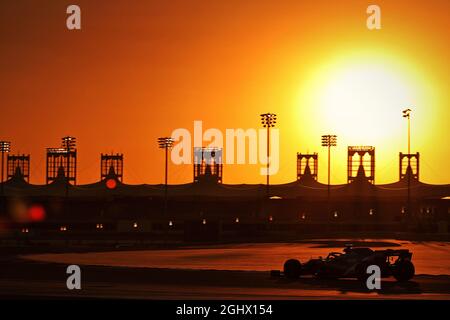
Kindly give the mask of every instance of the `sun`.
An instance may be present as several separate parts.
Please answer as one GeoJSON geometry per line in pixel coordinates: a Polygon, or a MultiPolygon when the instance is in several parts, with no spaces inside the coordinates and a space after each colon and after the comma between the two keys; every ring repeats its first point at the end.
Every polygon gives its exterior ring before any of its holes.
{"type": "MultiPolygon", "coordinates": [[[[346,156],[347,146],[375,146],[378,166],[377,181],[391,181],[399,152],[407,152],[408,123],[402,116],[402,110],[412,109],[411,124],[411,152],[432,153],[427,148],[436,128],[445,116],[438,117],[436,110],[440,109],[441,96],[435,87],[436,77],[426,71],[422,65],[403,52],[361,49],[352,51],[332,52],[325,54],[314,64],[305,67],[304,75],[296,90],[296,96],[293,101],[291,110],[295,116],[290,125],[294,141],[302,152],[320,152],[320,136],[327,134],[337,135],[337,146],[334,150],[334,160],[331,165],[335,181],[345,181],[346,156]]],[[[320,179],[324,179],[324,162],[318,162],[322,166],[319,171],[320,179]]]]}
{"type": "Polygon", "coordinates": [[[417,91],[407,79],[397,72],[382,65],[372,64],[351,64],[342,67],[331,73],[321,88],[317,103],[318,108],[326,126],[346,140],[351,140],[355,144],[374,144],[385,141],[391,137],[399,135],[402,128],[399,124],[401,120],[401,111],[408,107],[413,108],[418,102],[417,91]]]}
{"type": "Polygon", "coordinates": [[[417,73],[411,72],[404,62],[397,63],[378,57],[369,56],[361,57],[350,56],[345,59],[337,59],[316,69],[303,93],[307,98],[302,101],[302,106],[308,105],[310,110],[307,115],[302,114],[312,120],[307,126],[313,126],[323,134],[330,133],[338,135],[341,141],[351,145],[384,145],[392,139],[404,135],[404,127],[401,113],[405,108],[415,109],[423,104],[423,95],[424,87],[419,84],[417,73]]]}

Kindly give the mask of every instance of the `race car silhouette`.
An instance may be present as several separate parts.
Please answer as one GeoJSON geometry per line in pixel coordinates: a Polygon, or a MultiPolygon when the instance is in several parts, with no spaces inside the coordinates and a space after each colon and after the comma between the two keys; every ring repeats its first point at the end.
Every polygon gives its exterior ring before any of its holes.
{"type": "MultiPolygon", "coordinates": [[[[401,249],[395,250],[391,249],[381,250],[375,250],[365,247],[354,248],[350,245],[347,245],[343,252],[332,252],[324,259],[320,257],[316,259],[311,259],[307,262],[303,264],[297,259],[289,259],[284,263],[283,274],[286,278],[293,279],[299,278],[302,275],[313,275],[322,278],[332,279],[345,278],[357,278],[363,282],[371,275],[367,273],[367,268],[371,265],[375,265],[379,267],[381,272],[381,277],[386,277],[393,276],[398,282],[408,281],[414,276],[415,268],[411,261],[412,253],[406,249],[401,249]]],[[[272,271],[272,276],[281,276],[280,271],[272,271]]]]}

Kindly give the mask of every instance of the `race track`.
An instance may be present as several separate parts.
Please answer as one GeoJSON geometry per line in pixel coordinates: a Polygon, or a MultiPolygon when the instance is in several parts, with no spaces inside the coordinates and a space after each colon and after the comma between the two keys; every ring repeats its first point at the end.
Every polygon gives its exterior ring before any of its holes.
{"type": "Polygon", "coordinates": [[[187,247],[167,250],[154,250],[37,254],[27,255],[1,262],[0,295],[7,297],[59,297],[169,299],[399,299],[450,299],[450,244],[445,242],[418,242],[390,240],[367,240],[343,239],[341,240],[317,240],[294,243],[249,244],[187,247]],[[383,279],[381,290],[370,291],[355,279],[325,280],[308,277],[293,281],[280,278],[271,278],[269,273],[270,269],[280,269],[286,258],[295,257],[305,261],[311,257],[325,255],[331,251],[340,251],[345,243],[352,243],[356,246],[366,245],[375,249],[392,248],[409,248],[413,253],[413,261],[416,267],[416,276],[409,283],[399,284],[393,279],[383,279]],[[82,270],[82,290],[78,291],[66,289],[66,267],[71,264],[80,265],[82,270]]]}

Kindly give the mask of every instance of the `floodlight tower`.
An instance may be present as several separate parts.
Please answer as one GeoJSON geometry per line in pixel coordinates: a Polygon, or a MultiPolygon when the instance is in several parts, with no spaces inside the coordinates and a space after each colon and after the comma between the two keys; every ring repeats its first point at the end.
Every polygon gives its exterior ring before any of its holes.
{"type": "Polygon", "coordinates": [[[327,188],[327,192],[328,206],[330,203],[330,175],[331,171],[330,167],[331,153],[331,147],[336,146],[337,146],[337,136],[335,135],[322,135],[322,146],[328,148],[328,177],[327,188]]]}
{"type": "Polygon", "coordinates": [[[7,160],[6,171],[7,173],[6,178],[7,180],[13,178],[16,174],[17,170],[20,170],[20,172],[22,176],[25,181],[29,182],[30,174],[30,155],[20,154],[13,155],[9,154],[7,156],[7,160]]]}
{"type": "Polygon", "coordinates": [[[11,144],[9,141],[0,141],[1,162],[1,179],[0,184],[1,182],[1,194],[3,197],[4,193],[4,170],[4,154],[10,152],[11,144]]]}
{"type": "Polygon", "coordinates": [[[402,111],[403,115],[403,117],[407,119],[408,125],[407,129],[408,145],[408,154],[410,154],[410,121],[410,115],[412,110],[408,108],[402,111]]]}
{"type": "Polygon", "coordinates": [[[408,157],[407,176],[407,213],[410,217],[411,204],[410,206],[410,186],[412,170],[411,169],[410,144],[410,131],[411,127],[410,123],[411,109],[408,108],[402,111],[402,116],[407,119],[408,124],[407,128],[408,148],[408,157]]]}
{"type": "Polygon", "coordinates": [[[267,173],[266,190],[267,198],[269,198],[269,182],[270,164],[269,160],[270,152],[270,128],[276,127],[275,126],[276,122],[277,118],[276,119],[276,114],[272,113],[266,113],[260,115],[261,119],[261,123],[265,129],[266,127],[267,129],[267,173]]]}
{"type": "Polygon", "coordinates": [[[102,152],[100,159],[101,159],[100,164],[100,176],[101,180],[105,179],[110,176],[111,171],[113,171],[115,176],[118,181],[123,182],[123,164],[124,158],[123,154],[103,154],[102,152]]]}
{"type": "Polygon", "coordinates": [[[164,214],[166,214],[167,209],[168,189],[168,150],[173,147],[174,139],[170,137],[159,137],[158,140],[159,148],[164,149],[165,151],[165,179],[164,200],[164,214]]]}
{"type": "Polygon", "coordinates": [[[68,196],[69,188],[70,167],[70,155],[72,151],[75,151],[76,143],[76,138],[71,136],[66,136],[62,138],[62,148],[65,149],[66,154],[67,158],[67,167],[66,172],[67,170],[66,177],[66,197],[68,196]]]}

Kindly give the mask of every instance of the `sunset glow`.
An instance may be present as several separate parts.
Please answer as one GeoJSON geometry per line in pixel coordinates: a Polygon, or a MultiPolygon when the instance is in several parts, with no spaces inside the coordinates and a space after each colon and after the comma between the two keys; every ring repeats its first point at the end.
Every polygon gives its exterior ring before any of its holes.
{"type": "Polygon", "coordinates": [[[405,319],[428,303],[434,313],[450,299],[450,61],[450,0],[120,0],[97,1],[1,0],[0,11],[0,297],[13,315],[28,310],[33,318],[45,299],[52,303],[74,301],[67,309],[72,315],[102,317],[121,308],[126,319],[135,315],[166,319],[288,318],[315,315],[326,318],[355,317],[364,320],[368,310],[371,315],[397,309],[405,319]],[[92,302],[112,299],[112,306],[92,307],[92,302]],[[122,300],[140,302],[132,306],[114,302],[122,300]],[[24,301],[29,308],[18,308],[13,301],[24,301]],[[89,300],[89,309],[84,312],[82,303],[89,300]]]}
{"type": "MultiPolygon", "coordinates": [[[[400,113],[405,108],[412,108],[412,152],[421,152],[421,180],[431,183],[448,183],[450,176],[446,169],[449,150],[435,145],[446,145],[449,134],[449,82],[448,1],[419,2],[410,7],[410,1],[377,1],[382,9],[382,30],[366,29],[366,3],[354,0],[336,4],[325,1],[283,1],[282,5],[273,1],[249,1],[237,8],[234,2],[197,1],[147,1],[131,6],[125,0],[106,6],[89,1],[78,1],[87,19],[81,32],[71,33],[64,29],[64,4],[54,5],[53,12],[32,4],[25,10],[14,2],[3,3],[0,20],[2,41],[0,45],[3,67],[1,83],[3,112],[0,122],[0,136],[12,142],[13,152],[33,153],[31,183],[43,183],[45,174],[45,148],[58,145],[60,136],[69,134],[77,137],[80,163],[78,183],[93,182],[98,176],[98,154],[102,152],[120,152],[126,155],[124,178],[127,183],[161,183],[164,178],[162,171],[164,161],[154,141],[178,128],[192,129],[193,120],[202,120],[206,128],[260,128],[258,114],[269,111],[278,114],[280,135],[280,170],[272,179],[273,184],[295,180],[295,152],[319,152],[319,181],[325,181],[326,165],[324,150],[320,146],[320,135],[329,133],[338,135],[338,146],[334,151],[332,183],[344,183],[346,175],[346,146],[351,145],[374,145],[377,151],[377,183],[392,182],[398,178],[398,152],[406,150],[406,123],[400,113]]],[[[266,179],[259,173],[260,165],[224,165],[224,183],[263,183],[266,179]]],[[[186,183],[192,180],[192,166],[170,165],[170,183],[186,183]]]]}

